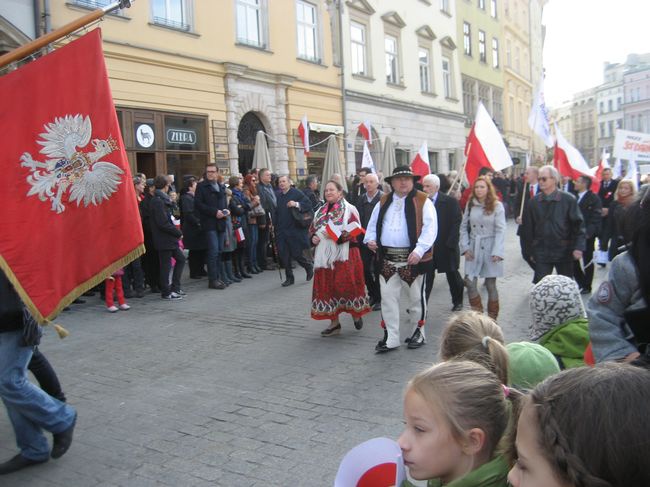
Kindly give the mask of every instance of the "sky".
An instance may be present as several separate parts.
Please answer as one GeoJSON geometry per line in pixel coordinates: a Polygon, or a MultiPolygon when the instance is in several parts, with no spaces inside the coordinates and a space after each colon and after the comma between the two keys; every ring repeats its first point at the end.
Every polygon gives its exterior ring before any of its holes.
{"type": "Polygon", "coordinates": [[[543,22],[546,26],[546,35],[544,49],[544,66],[546,73],[544,90],[546,103],[551,107],[557,107],[564,101],[569,100],[574,93],[594,87],[603,82],[603,66],[605,61],[613,63],[624,62],[629,53],[650,53],[650,0],[550,0],[544,8],[543,22]]]}

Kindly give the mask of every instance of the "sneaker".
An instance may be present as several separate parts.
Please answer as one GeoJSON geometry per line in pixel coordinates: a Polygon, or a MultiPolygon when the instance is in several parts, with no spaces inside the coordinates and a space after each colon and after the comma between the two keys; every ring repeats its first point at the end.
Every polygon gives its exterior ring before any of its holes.
{"type": "Polygon", "coordinates": [[[119,307],[120,310],[129,310],[131,308],[128,304],[124,303],[126,304],[121,304],[119,307]]]}
{"type": "Polygon", "coordinates": [[[171,300],[180,300],[184,298],[181,295],[174,292],[173,292],[168,295],[164,296],[162,296],[162,299],[171,300]]]}
{"type": "Polygon", "coordinates": [[[188,294],[185,291],[181,290],[180,290],[175,293],[181,296],[185,296],[188,294]]]}
{"type": "Polygon", "coordinates": [[[111,313],[114,313],[118,311],[118,307],[114,306],[107,307],[107,311],[111,313]]]}

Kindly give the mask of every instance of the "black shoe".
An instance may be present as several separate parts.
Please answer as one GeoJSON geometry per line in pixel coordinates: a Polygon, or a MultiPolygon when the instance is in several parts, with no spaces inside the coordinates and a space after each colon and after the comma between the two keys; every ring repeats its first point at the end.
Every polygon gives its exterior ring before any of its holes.
{"type": "Polygon", "coordinates": [[[580,288],[580,294],[584,295],[591,294],[592,292],[591,288],[580,288]]]}
{"type": "Polygon", "coordinates": [[[88,291],[82,294],[82,296],[90,297],[95,295],[95,291],[91,290],[88,291]]]}
{"type": "Polygon", "coordinates": [[[219,280],[214,280],[216,281],[209,281],[209,286],[208,284],[209,289],[217,289],[222,290],[226,288],[226,284],[219,280]]]}
{"type": "Polygon", "coordinates": [[[381,302],[375,302],[372,306],[372,310],[375,311],[380,311],[381,309],[381,302]]]}
{"type": "Polygon", "coordinates": [[[86,300],[79,298],[78,298],[73,301],[73,304],[85,304],[86,302],[86,300]]]}
{"type": "Polygon", "coordinates": [[[396,350],[399,348],[399,347],[400,346],[391,348],[387,347],[386,343],[382,341],[380,341],[375,348],[376,353],[384,353],[396,350]]]}
{"type": "Polygon", "coordinates": [[[424,338],[421,332],[419,327],[418,327],[413,334],[408,342],[408,344],[407,348],[410,349],[416,349],[421,347],[425,342],[424,338]]]}
{"type": "Polygon", "coordinates": [[[310,281],[313,278],[314,274],[314,270],[313,266],[310,266],[306,268],[306,281],[310,281]]]}
{"type": "Polygon", "coordinates": [[[242,282],[242,278],[237,276],[233,274],[234,275],[230,277],[231,281],[235,283],[239,283],[242,282]]]}
{"type": "Polygon", "coordinates": [[[73,433],[76,425],[77,416],[76,414],[70,427],[62,432],[61,433],[53,434],[53,444],[51,452],[51,457],[55,459],[59,458],[65,454],[68,450],[72,442],[73,437],[73,433]]]}
{"type": "Polygon", "coordinates": [[[23,454],[18,454],[9,460],[1,464],[0,465],[0,475],[8,474],[14,472],[21,470],[25,468],[47,462],[49,459],[37,460],[31,460],[21,455],[23,454]]]}
{"type": "Polygon", "coordinates": [[[124,297],[127,299],[133,298],[133,292],[131,290],[127,291],[125,289],[124,293],[124,297]]]}
{"type": "Polygon", "coordinates": [[[159,294],[161,291],[160,287],[156,286],[155,287],[151,287],[150,291],[154,294],[159,294]]]}
{"type": "Polygon", "coordinates": [[[144,290],[136,290],[135,297],[138,298],[144,298],[145,295],[144,290]]]}
{"type": "Polygon", "coordinates": [[[327,328],[321,332],[321,336],[325,337],[332,336],[336,334],[339,334],[341,330],[341,326],[339,322],[336,326],[327,328]]]}
{"type": "Polygon", "coordinates": [[[252,278],[252,277],[248,272],[244,271],[241,272],[241,277],[247,279],[252,278]]]}
{"type": "Polygon", "coordinates": [[[197,280],[202,278],[202,276],[194,274],[190,274],[190,279],[194,279],[197,280]]]}
{"type": "Polygon", "coordinates": [[[455,312],[462,311],[463,309],[463,304],[461,303],[459,304],[454,304],[452,310],[450,311],[455,312]]]}
{"type": "Polygon", "coordinates": [[[357,320],[354,320],[354,325],[356,330],[361,330],[363,326],[363,320],[361,317],[357,320]]]}
{"type": "Polygon", "coordinates": [[[294,284],[294,277],[292,276],[287,276],[286,280],[282,283],[282,287],[287,287],[294,284]]]}

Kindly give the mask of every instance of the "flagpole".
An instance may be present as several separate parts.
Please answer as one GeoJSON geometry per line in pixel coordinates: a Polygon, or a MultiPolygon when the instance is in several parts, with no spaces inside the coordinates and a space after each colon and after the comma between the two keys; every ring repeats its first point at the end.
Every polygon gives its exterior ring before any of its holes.
{"type": "Polygon", "coordinates": [[[470,142],[467,147],[466,153],[466,157],[463,165],[461,171],[457,173],[447,193],[447,195],[449,195],[457,181],[461,178],[465,171],[468,160],[469,154],[471,150],[471,145],[472,143],[470,142]]]}
{"type": "Polygon", "coordinates": [[[120,0],[103,7],[95,10],[61,27],[7,53],[0,57],[0,69],[16,61],[18,61],[30,55],[44,47],[68,35],[101,18],[106,14],[118,9],[130,7],[133,0],[120,0]]]}
{"type": "Polygon", "coordinates": [[[523,213],[524,205],[524,201],[526,193],[525,191],[531,192],[530,191],[530,183],[528,182],[527,181],[524,185],[525,190],[523,194],[522,192],[522,197],[520,207],[519,217],[521,220],[523,213]]]}

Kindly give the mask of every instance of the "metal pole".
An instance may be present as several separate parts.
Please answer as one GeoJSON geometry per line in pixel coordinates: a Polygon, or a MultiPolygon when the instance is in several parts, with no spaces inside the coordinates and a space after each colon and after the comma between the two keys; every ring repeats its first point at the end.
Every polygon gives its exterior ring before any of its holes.
{"type": "Polygon", "coordinates": [[[113,3],[102,8],[97,9],[80,18],[69,23],[12,51],[0,57],[0,69],[11,63],[22,59],[30,55],[51,43],[56,41],[77,30],[101,18],[108,13],[121,8],[127,8],[131,6],[131,0],[121,0],[113,3]]]}
{"type": "Polygon", "coordinates": [[[348,141],[347,120],[347,104],[344,62],[345,57],[343,52],[344,48],[343,43],[343,0],[338,0],[338,6],[339,30],[338,34],[339,40],[339,57],[341,81],[342,103],[343,140],[343,150],[345,171],[343,177],[345,178],[348,171],[348,158],[347,145],[348,141]]]}

